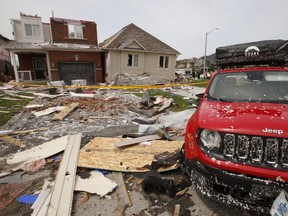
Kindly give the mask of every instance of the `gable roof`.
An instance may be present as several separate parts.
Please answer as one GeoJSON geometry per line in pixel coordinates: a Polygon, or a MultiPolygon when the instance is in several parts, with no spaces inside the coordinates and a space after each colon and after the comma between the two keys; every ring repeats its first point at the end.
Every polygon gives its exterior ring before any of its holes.
{"type": "Polygon", "coordinates": [[[154,52],[172,54],[180,54],[179,52],[158,39],[140,28],[132,23],[123,28],[118,32],[110,37],[99,44],[100,47],[104,49],[121,49],[125,48],[125,44],[129,44],[134,41],[138,41],[136,42],[147,51],[150,52],[154,52]]]}

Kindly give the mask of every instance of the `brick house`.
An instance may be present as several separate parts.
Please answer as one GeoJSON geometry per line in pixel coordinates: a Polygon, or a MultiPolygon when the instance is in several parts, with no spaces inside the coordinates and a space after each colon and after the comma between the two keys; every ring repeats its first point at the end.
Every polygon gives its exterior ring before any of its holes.
{"type": "Polygon", "coordinates": [[[50,81],[63,80],[70,85],[72,80],[85,79],[88,85],[94,85],[105,81],[105,53],[98,47],[97,32],[97,24],[91,21],[77,20],[58,18],[54,17],[50,18],[50,23],[43,23],[41,17],[26,15],[20,12],[20,19],[12,19],[11,22],[13,28],[14,40],[7,44],[5,48],[10,51],[16,81],[50,81]]]}
{"type": "Polygon", "coordinates": [[[10,40],[2,35],[0,33],[0,81],[4,82],[8,81],[8,76],[10,76],[11,64],[9,52],[1,46],[5,46],[10,40]]]}

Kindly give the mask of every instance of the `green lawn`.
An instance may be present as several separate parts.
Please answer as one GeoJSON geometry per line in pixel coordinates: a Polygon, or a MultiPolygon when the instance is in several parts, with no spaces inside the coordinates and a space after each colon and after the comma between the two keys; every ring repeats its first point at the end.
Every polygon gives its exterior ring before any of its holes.
{"type": "MultiPolygon", "coordinates": [[[[0,101],[0,126],[4,125],[7,122],[16,114],[20,112],[22,110],[23,106],[27,105],[31,100],[31,99],[22,98],[15,96],[10,96],[6,94],[1,94],[0,101]],[[11,100],[5,99],[3,98],[11,98],[11,100]],[[12,100],[15,99],[17,100],[12,100]]],[[[20,95],[33,96],[30,94],[22,94],[20,95]]]]}
{"type": "MultiPolygon", "coordinates": [[[[168,99],[173,98],[174,103],[173,104],[169,109],[172,111],[176,112],[185,110],[191,108],[193,103],[195,103],[195,100],[193,99],[187,100],[182,98],[184,97],[175,94],[171,92],[164,91],[160,89],[148,89],[149,93],[149,96],[152,97],[162,96],[168,99]]],[[[140,93],[134,93],[136,96],[140,97],[144,94],[140,93]]]]}

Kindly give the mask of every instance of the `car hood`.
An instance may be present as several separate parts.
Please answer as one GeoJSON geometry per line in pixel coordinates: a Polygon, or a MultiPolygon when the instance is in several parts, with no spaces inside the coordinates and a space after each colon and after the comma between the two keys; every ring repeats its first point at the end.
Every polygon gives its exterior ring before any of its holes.
{"type": "Polygon", "coordinates": [[[199,127],[209,129],[225,132],[234,133],[255,135],[262,136],[268,136],[277,137],[288,138],[288,106],[285,104],[259,103],[247,103],[235,102],[231,103],[223,102],[219,102],[203,100],[199,108],[198,109],[199,127]]]}

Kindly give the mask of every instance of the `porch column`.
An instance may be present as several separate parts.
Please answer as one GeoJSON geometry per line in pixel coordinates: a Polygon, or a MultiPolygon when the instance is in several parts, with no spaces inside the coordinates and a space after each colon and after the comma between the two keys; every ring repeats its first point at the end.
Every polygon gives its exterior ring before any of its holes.
{"type": "Polygon", "coordinates": [[[17,66],[16,57],[14,56],[16,56],[15,52],[11,51],[10,50],[10,54],[13,67],[14,71],[15,79],[16,82],[19,82],[19,78],[17,66]]]}
{"type": "Polygon", "coordinates": [[[50,63],[50,59],[49,54],[50,53],[46,52],[46,62],[47,66],[48,74],[49,81],[52,81],[51,70],[50,63]]]}

